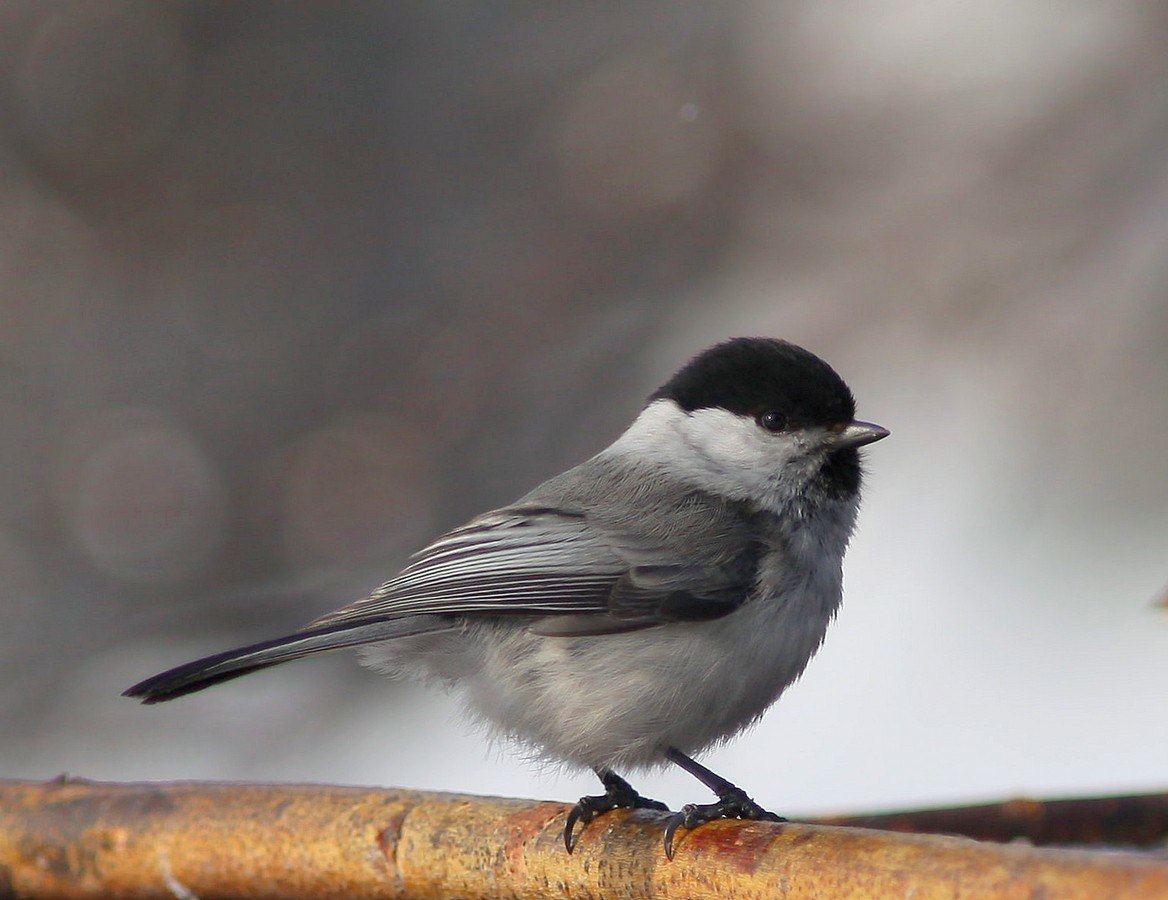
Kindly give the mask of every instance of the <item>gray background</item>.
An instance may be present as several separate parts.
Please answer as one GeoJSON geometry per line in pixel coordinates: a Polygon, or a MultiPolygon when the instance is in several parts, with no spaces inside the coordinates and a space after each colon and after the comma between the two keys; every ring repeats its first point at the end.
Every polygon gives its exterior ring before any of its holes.
{"type": "MultiPolygon", "coordinates": [[[[808,673],[754,731],[705,758],[769,806],[791,813],[1164,786],[1168,621],[1153,605],[1168,583],[1168,54],[1168,6],[1133,2],[920,2],[350,3],[8,2],[0,15],[0,777],[219,778],[353,782],[574,799],[593,780],[529,764],[460,725],[453,699],[367,674],[347,655],[299,663],[168,706],[144,708],[117,696],[132,681],[197,655],[280,633],[371,589],[432,535],[515,495],[611,441],[654,387],[694,351],[733,333],[784,336],[825,355],[856,390],[861,414],[894,432],[868,453],[869,491],[847,568],[845,609],[808,673]]],[[[703,797],[687,776],[666,772],[637,783],[674,804],[703,797]]]]}

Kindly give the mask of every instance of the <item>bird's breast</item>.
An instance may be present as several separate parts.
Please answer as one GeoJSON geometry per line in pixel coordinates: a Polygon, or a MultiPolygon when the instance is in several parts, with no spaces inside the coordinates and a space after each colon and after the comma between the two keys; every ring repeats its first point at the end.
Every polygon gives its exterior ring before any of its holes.
{"type": "Polygon", "coordinates": [[[629,633],[591,636],[547,637],[531,634],[518,623],[485,624],[473,638],[482,653],[478,676],[462,680],[471,709],[500,732],[539,748],[549,758],[619,771],[659,763],[661,749],[670,745],[691,753],[732,735],[756,720],[801,673],[820,643],[839,602],[839,573],[810,573],[796,579],[780,560],[760,560],[759,588],[748,602],[731,614],[714,621],[666,624],[629,633]]]}

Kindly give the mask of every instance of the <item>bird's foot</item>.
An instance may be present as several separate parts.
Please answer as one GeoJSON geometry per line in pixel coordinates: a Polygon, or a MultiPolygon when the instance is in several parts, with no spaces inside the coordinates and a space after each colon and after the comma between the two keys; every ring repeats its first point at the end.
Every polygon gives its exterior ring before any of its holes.
{"type": "Polygon", "coordinates": [[[764,809],[756,803],[742,790],[731,785],[720,796],[718,802],[710,804],[688,804],[668,819],[664,835],[664,848],[668,858],[672,859],[674,854],[673,839],[678,828],[692,829],[714,820],[730,818],[765,821],[784,822],[788,820],[764,809]]]}
{"type": "Polygon", "coordinates": [[[568,814],[563,836],[566,848],[569,854],[573,851],[575,844],[574,830],[577,823],[585,825],[601,814],[617,809],[648,809],[668,812],[668,808],[664,803],[643,797],[638,793],[623,779],[611,772],[604,772],[599,774],[606,789],[605,794],[582,797],[568,814]]]}

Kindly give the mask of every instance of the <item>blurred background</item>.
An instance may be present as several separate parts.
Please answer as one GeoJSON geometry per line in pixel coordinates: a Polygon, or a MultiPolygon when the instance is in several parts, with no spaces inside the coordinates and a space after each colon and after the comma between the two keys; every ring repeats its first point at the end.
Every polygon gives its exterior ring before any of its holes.
{"type": "MultiPolygon", "coordinates": [[[[698,349],[732,334],[784,336],[826,357],[856,390],[861,416],[891,428],[893,437],[869,450],[866,503],[846,567],[845,605],[820,655],[760,726],[704,760],[786,815],[1042,795],[1162,789],[1168,779],[1168,614],[1154,606],[1168,585],[1168,13],[1165,3],[1004,0],[688,0],[575,4],[5,1],[0,22],[0,777],[195,778],[345,782],[571,799],[595,788],[592,776],[539,768],[460,723],[456,698],[372,676],[349,653],[292,664],[168,705],[146,708],[118,696],[133,681],[196,656],[282,633],[374,588],[426,540],[595,452],[617,435],[653,388],[698,349]]],[[[706,799],[690,777],[669,771],[634,780],[645,793],[675,804],[706,799]]]]}

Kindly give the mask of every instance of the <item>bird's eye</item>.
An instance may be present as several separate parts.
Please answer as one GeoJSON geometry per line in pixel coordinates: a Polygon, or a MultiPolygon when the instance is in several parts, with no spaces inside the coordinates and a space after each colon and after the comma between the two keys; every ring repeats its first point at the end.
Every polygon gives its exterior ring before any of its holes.
{"type": "Polygon", "coordinates": [[[772,433],[781,431],[787,427],[788,421],[787,416],[780,412],[771,410],[763,413],[759,415],[757,420],[760,427],[772,433]]]}

